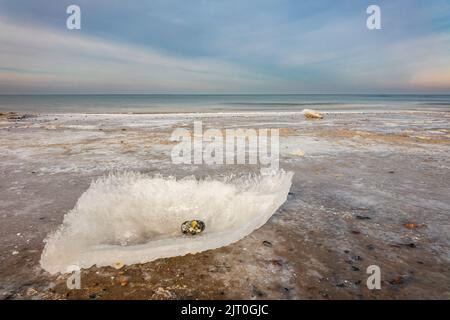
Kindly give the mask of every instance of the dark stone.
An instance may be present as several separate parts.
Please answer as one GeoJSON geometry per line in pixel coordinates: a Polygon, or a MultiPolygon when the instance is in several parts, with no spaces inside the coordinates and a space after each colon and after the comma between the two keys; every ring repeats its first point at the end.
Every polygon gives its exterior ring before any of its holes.
{"type": "Polygon", "coordinates": [[[272,247],[272,243],[270,241],[264,240],[262,243],[263,245],[268,247],[272,247]]]}
{"type": "Polygon", "coordinates": [[[357,255],[356,255],[352,257],[353,260],[358,261],[362,261],[363,259],[361,256],[357,255]]]}
{"type": "Polygon", "coordinates": [[[283,264],[282,260],[279,260],[275,259],[271,261],[272,264],[278,266],[282,266],[283,264]]]}
{"type": "Polygon", "coordinates": [[[392,244],[389,246],[397,248],[405,247],[410,248],[415,248],[417,247],[416,244],[412,243],[399,243],[397,244],[392,244]]]}
{"type": "Polygon", "coordinates": [[[181,226],[181,230],[183,234],[195,235],[201,233],[205,228],[205,224],[203,221],[197,220],[191,220],[189,221],[185,221],[181,226]]]}

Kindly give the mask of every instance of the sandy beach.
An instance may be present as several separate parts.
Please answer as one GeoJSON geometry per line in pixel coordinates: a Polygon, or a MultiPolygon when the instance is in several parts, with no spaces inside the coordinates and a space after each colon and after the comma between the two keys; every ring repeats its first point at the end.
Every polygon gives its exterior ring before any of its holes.
{"type": "Polygon", "coordinates": [[[0,117],[0,243],[0,299],[393,299],[450,299],[450,174],[450,114],[446,112],[394,112],[368,112],[326,113],[323,120],[306,120],[300,112],[273,112],[174,114],[22,114],[2,113],[0,117]],[[66,285],[67,275],[49,275],[39,264],[46,236],[60,225],[65,214],[74,207],[81,194],[87,190],[92,180],[112,172],[135,171],[151,175],[158,174],[180,178],[192,175],[198,178],[259,172],[259,165],[173,165],[169,155],[174,143],[170,139],[171,132],[178,127],[191,128],[195,120],[202,120],[205,128],[278,128],[280,132],[280,168],[294,172],[293,182],[287,200],[264,226],[234,244],[218,249],[114,269],[110,267],[82,269],[80,290],[69,290],[66,285]],[[382,274],[382,290],[368,290],[366,268],[374,264],[380,266],[382,274]]]}

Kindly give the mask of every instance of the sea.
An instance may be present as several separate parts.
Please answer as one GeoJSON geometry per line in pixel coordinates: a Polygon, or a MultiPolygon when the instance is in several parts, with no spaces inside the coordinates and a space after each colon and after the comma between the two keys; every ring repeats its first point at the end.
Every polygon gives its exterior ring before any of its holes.
{"type": "Polygon", "coordinates": [[[410,94],[57,94],[53,95],[0,95],[0,113],[9,111],[31,113],[181,113],[192,112],[196,113],[215,112],[255,112],[262,111],[266,112],[301,111],[305,109],[313,109],[332,112],[360,112],[412,110],[450,111],[450,95],[410,94]]]}

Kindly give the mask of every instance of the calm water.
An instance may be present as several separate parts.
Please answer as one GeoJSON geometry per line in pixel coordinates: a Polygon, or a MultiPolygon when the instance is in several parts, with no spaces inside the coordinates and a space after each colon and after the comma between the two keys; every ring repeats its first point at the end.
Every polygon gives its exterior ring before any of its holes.
{"type": "Polygon", "coordinates": [[[370,111],[377,110],[381,111],[388,110],[437,110],[450,111],[450,95],[326,95],[310,94],[288,95],[165,95],[158,94],[146,95],[134,95],[125,94],[121,95],[0,95],[0,111],[36,112],[41,113],[131,113],[186,112],[251,111],[300,111],[305,108],[312,108],[325,111],[370,111]]]}

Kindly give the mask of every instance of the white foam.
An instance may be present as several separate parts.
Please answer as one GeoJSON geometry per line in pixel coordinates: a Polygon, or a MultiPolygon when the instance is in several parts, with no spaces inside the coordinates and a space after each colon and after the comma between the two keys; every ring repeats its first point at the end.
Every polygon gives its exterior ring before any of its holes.
{"type": "Polygon", "coordinates": [[[281,171],[271,175],[221,179],[222,180],[207,179],[199,181],[192,177],[177,180],[172,177],[152,177],[136,173],[127,173],[112,175],[93,182],[89,188],[79,199],[75,207],[65,215],[63,223],[58,230],[47,237],[45,247],[41,257],[41,266],[50,273],[67,273],[69,267],[75,265],[81,268],[87,268],[94,265],[107,266],[119,262],[127,265],[148,262],[156,259],[195,253],[224,246],[237,241],[263,225],[285,201],[290,188],[293,173],[281,171]],[[180,228],[183,221],[199,219],[205,222],[206,226],[204,233],[193,237],[182,235],[180,228]]]}

